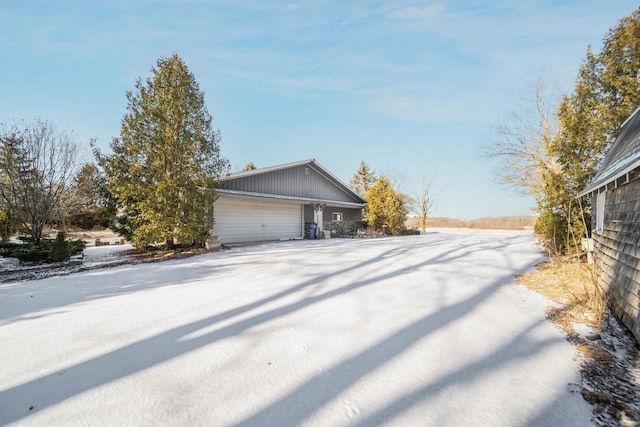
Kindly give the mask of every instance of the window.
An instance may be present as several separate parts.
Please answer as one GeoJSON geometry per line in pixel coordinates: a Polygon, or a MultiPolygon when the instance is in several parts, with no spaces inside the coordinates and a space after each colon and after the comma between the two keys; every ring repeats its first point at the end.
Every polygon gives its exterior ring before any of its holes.
{"type": "Polygon", "coordinates": [[[341,213],[334,212],[332,215],[332,220],[335,221],[343,221],[343,214],[341,213]]]}
{"type": "Polygon", "coordinates": [[[596,221],[595,228],[594,232],[598,234],[602,234],[604,222],[605,204],[605,197],[606,191],[602,192],[597,194],[596,203],[596,221]]]}

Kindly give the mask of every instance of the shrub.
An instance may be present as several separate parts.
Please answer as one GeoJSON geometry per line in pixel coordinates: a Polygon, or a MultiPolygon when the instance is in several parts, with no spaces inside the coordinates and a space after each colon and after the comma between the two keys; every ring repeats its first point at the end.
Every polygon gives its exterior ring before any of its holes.
{"type": "Polygon", "coordinates": [[[82,240],[71,241],[66,241],[64,232],[59,232],[55,240],[49,239],[42,239],[40,245],[35,245],[31,243],[18,244],[16,243],[0,243],[0,253],[4,256],[17,258],[21,261],[26,262],[56,262],[66,260],[71,256],[82,252],[86,245],[82,240]]]}
{"type": "Polygon", "coordinates": [[[70,244],[71,253],[70,251],[70,256],[82,253],[86,247],[86,243],[84,241],[80,240],[75,240],[67,242],[70,244]]]}
{"type": "Polygon", "coordinates": [[[36,246],[31,244],[24,244],[26,245],[21,245],[12,250],[9,255],[10,256],[17,258],[21,261],[25,261],[32,262],[38,261],[47,260],[49,255],[49,249],[40,245],[36,246]]]}
{"type": "Polygon", "coordinates": [[[68,259],[71,253],[71,247],[70,243],[65,240],[65,233],[60,230],[57,234],[56,239],[51,243],[48,258],[51,261],[56,262],[68,259]]]}
{"type": "Polygon", "coordinates": [[[83,229],[88,230],[98,228],[107,228],[111,225],[113,216],[110,209],[106,208],[94,208],[76,213],[71,215],[70,220],[71,225],[83,229]]]}
{"type": "Polygon", "coordinates": [[[7,256],[11,256],[9,255],[5,255],[7,254],[12,250],[17,247],[22,247],[23,245],[24,244],[9,242],[0,242],[0,254],[7,256]]]}
{"type": "Polygon", "coordinates": [[[408,228],[404,228],[404,227],[400,230],[400,234],[403,235],[419,235],[421,234],[420,230],[416,229],[408,228]]]}
{"type": "Polygon", "coordinates": [[[566,221],[560,214],[544,211],[539,216],[534,225],[534,232],[546,248],[553,255],[558,255],[564,253],[567,249],[567,237],[565,234],[568,226],[566,221]]]}

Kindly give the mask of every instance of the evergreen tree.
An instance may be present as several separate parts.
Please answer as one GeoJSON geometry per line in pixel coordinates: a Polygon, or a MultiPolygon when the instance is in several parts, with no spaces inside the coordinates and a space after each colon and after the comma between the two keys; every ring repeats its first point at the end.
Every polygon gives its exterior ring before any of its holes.
{"type": "Polygon", "coordinates": [[[53,262],[57,262],[65,260],[69,258],[71,254],[72,250],[70,242],[66,241],[65,233],[60,230],[57,234],[56,239],[52,242],[48,258],[53,262]]]}
{"type": "Polygon", "coordinates": [[[543,198],[539,202],[539,209],[545,216],[547,226],[546,235],[557,233],[558,228],[565,231],[562,241],[564,247],[579,246],[581,236],[588,234],[590,227],[589,206],[582,206],[576,196],[593,178],[619,130],[622,124],[640,104],[640,8],[622,20],[604,37],[602,50],[596,55],[588,48],[586,58],[580,68],[573,93],[563,98],[558,109],[559,135],[551,146],[551,151],[562,171],[561,175],[549,176],[543,198]]]}
{"type": "Polygon", "coordinates": [[[617,26],[611,29],[603,41],[602,51],[595,55],[589,48],[586,57],[579,71],[574,91],[570,96],[564,97],[558,111],[561,128],[560,137],[553,149],[561,165],[571,179],[568,183],[570,191],[576,192],[582,189],[595,174],[614,138],[618,133],[622,124],[640,104],[640,8],[621,20],[617,26]]]}
{"type": "Polygon", "coordinates": [[[166,242],[171,245],[174,239],[184,242],[204,242],[211,226],[208,211],[215,197],[214,182],[228,167],[228,161],[220,155],[220,132],[212,129],[212,119],[205,106],[204,97],[195,78],[181,59],[175,54],[168,58],[161,58],[151,70],[152,76],[145,81],[138,79],[134,91],[128,91],[126,95],[128,101],[127,112],[123,118],[120,138],[114,138],[111,144],[112,154],[108,156],[97,155],[108,179],[108,190],[115,198],[119,208],[116,230],[138,247],[147,247],[155,243],[166,242]]]}
{"type": "Polygon", "coordinates": [[[575,197],[592,180],[622,124],[640,104],[640,8],[623,19],[604,37],[602,50],[596,54],[589,48],[578,74],[573,92],[562,99],[552,121],[545,107],[545,97],[537,90],[534,110],[525,110],[523,114],[514,114],[510,125],[497,129],[504,139],[488,150],[488,157],[500,157],[507,167],[501,178],[506,183],[516,185],[521,192],[532,195],[536,199],[539,218],[535,226],[536,233],[552,242],[551,246],[559,252],[578,250],[581,238],[590,231],[589,207],[575,197]]]}
{"type": "Polygon", "coordinates": [[[107,189],[107,180],[104,174],[95,163],[85,163],[75,176],[72,187],[69,190],[64,204],[67,214],[70,218],[70,223],[84,229],[90,229],[96,227],[109,227],[111,224],[116,212],[116,202],[107,189]]]}
{"type": "Polygon", "coordinates": [[[370,226],[379,231],[385,229],[392,234],[400,234],[404,226],[407,217],[408,211],[397,192],[393,188],[390,181],[387,177],[381,176],[372,187],[368,189],[365,195],[365,199],[367,203],[365,210],[365,219],[370,226]]]}
{"type": "Polygon", "coordinates": [[[376,181],[375,171],[371,170],[371,168],[362,160],[359,168],[350,181],[350,187],[357,193],[362,196],[364,196],[368,190],[376,181]]]}

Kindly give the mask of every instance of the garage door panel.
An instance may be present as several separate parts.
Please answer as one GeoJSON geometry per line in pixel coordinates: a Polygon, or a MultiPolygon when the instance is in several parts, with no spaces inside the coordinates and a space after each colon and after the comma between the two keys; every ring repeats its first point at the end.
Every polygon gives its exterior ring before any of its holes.
{"type": "Polygon", "coordinates": [[[222,243],[233,243],[270,240],[278,240],[284,238],[297,238],[302,236],[302,209],[300,205],[279,203],[262,202],[249,200],[226,198],[220,198],[214,205],[214,233],[219,236],[222,243]]]}

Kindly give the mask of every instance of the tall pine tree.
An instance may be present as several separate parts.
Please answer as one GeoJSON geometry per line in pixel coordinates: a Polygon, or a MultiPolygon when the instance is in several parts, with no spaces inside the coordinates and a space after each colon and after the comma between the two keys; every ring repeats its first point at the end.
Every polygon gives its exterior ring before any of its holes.
{"type": "Polygon", "coordinates": [[[361,161],[359,168],[354,174],[350,181],[350,187],[357,193],[362,196],[364,196],[369,188],[373,185],[376,181],[375,171],[370,168],[364,161],[361,161]]]}
{"type": "Polygon", "coordinates": [[[118,202],[119,212],[116,229],[138,247],[147,247],[156,243],[172,244],[175,239],[184,243],[204,242],[210,228],[209,208],[215,197],[214,182],[228,167],[228,162],[220,153],[220,133],[212,128],[212,119],[205,106],[204,97],[195,78],[181,59],[175,54],[168,58],[160,58],[151,71],[152,75],[145,82],[138,78],[134,91],[128,91],[126,95],[128,101],[127,112],[122,121],[120,138],[114,138],[111,144],[112,154],[107,156],[98,155],[108,180],[108,189],[118,202]]]}
{"type": "Polygon", "coordinates": [[[561,128],[560,137],[554,150],[562,167],[572,178],[571,184],[576,186],[578,191],[592,178],[623,123],[640,104],[640,8],[629,16],[621,19],[616,27],[612,28],[604,39],[601,51],[596,55],[589,48],[586,57],[579,71],[574,91],[570,96],[564,97],[559,108],[559,117],[561,128]]]}
{"type": "Polygon", "coordinates": [[[575,197],[592,180],[622,124],[640,104],[640,8],[622,19],[605,36],[602,49],[597,53],[588,48],[586,56],[579,70],[573,92],[563,97],[553,119],[545,113],[544,98],[537,93],[534,113],[524,109],[524,114],[514,114],[514,119],[508,126],[498,129],[503,139],[488,150],[487,156],[502,159],[508,170],[501,177],[505,183],[517,185],[521,191],[535,197],[539,216],[535,227],[536,233],[552,242],[559,252],[579,250],[581,237],[588,233],[590,228],[589,207],[575,197]]]}
{"type": "Polygon", "coordinates": [[[547,177],[547,186],[543,198],[538,198],[542,218],[548,220],[547,235],[551,230],[566,229],[563,246],[569,247],[577,244],[589,229],[588,206],[582,206],[576,196],[593,178],[619,130],[622,124],[640,104],[640,8],[622,20],[604,37],[602,50],[595,55],[589,47],[585,60],[579,70],[573,93],[563,98],[558,109],[559,135],[551,146],[551,153],[556,159],[563,173],[547,177]]]}

